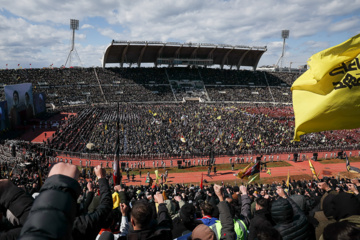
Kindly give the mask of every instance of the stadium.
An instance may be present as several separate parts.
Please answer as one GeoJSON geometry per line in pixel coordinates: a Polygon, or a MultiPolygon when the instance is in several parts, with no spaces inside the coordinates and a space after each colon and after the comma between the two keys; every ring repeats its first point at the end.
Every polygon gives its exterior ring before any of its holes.
{"type": "Polygon", "coordinates": [[[287,178],[282,184],[291,193],[296,194],[294,189],[303,184],[311,186],[322,179],[340,182],[332,188],[344,187],[350,178],[359,175],[350,171],[349,158],[352,165],[360,167],[360,129],[327,131],[303,135],[300,142],[293,142],[295,120],[292,105],[291,85],[307,69],[278,69],[274,71],[258,71],[258,64],[267,47],[257,47],[204,43],[191,43],[140,41],[112,41],[104,52],[102,67],[87,68],[73,67],[30,69],[9,69],[0,71],[1,88],[1,177],[10,179],[21,188],[40,191],[24,179],[32,174],[39,185],[50,166],[60,162],[75,165],[80,172],[82,187],[86,190],[87,181],[96,181],[96,177],[105,178],[98,171],[96,166],[107,169],[106,177],[111,180],[114,176],[113,185],[120,183],[128,185],[133,200],[142,192],[143,186],[162,191],[164,196],[171,196],[173,190],[188,194],[192,198],[182,197],[186,200],[193,199],[193,190],[197,188],[202,195],[204,184],[226,184],[230,195],[240,193],[229,185],[257,183],[248,189],[256,198],[258,193],[272,198],[277,186],[274,182],[287,178]],[[274,190],[267,189],[266,183],[273,184],[274,190]],[[293,188],[289,190],[290,174],[293,188]],[[106,67],[115,63],[117,67],[106,67]]]}

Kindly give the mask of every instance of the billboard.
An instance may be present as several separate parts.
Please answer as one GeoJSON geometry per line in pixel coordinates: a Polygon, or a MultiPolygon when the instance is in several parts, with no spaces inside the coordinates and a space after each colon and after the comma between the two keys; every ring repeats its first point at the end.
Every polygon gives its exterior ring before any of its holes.
{"type": "Polygon", "coordinates": [[[8,128],[8,122],[9,124],[8,117],[8,112],[7,101],[4,101],[0,102],[0,131],[1,131],[8,128]]]}
{"type": "Polygon", "coordinates": [[[35,115],[46,111],[46,97],[45,93],[34,93],[33,96],[33,102],[35,113],[35,115]]]}
{"type": "Polygon", "coordinates": [[[9,119],[12,127],[14,127],[24,123],[27,120],[33,118],[34,114],[33,104],[32,85],[31,83],[22,83],[24,84],[9,85],[4,87],[6,102],[7,100],[8,107],[9,119]]]}

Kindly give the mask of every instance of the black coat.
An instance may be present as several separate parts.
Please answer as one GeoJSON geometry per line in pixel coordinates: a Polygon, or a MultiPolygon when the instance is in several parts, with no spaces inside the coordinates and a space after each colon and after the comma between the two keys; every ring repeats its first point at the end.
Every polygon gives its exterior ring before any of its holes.
{"type": "Polygon", "coordinates": [[[21,240],[36,239],[71,239],[72,228],[76,215],[77,205],[76,201],[81,191],[79,183],[72,178],[62,175],[53,175],[46,180],[40,191],[40,194],[32,206],[30,213],[21,231],[21,240]]]}
{"type": "Polygon", "coordinates": [[[9,229],[4,228],[3,224],[0,234],[0,239],[14,239],[14,240],[18,238],[20,234],[21,228],[25,222],[31,209],[34,199],[24,191],[20,188],[16,186],[10,181],[6,179],[2,179],[4,180],[0,180],[0,207],[8,210],[17,218],[19,226],[9,229]]]}
{"type": "Polygon", "coordinates": [[[173,227],[172,234],[174,239],[180,237],[185,234],[194,230],[194,228],[200,224],[203,224],[203,222],[199,220],[193,220],[195,221],[184,223],[186,222],[182,221],[180,217],[177,217],[173,219],[173,223],[174,229],[173,227]]]}
{"type": "Polygon", "coordinates": [[[172,221],[169,215],[168,211],[166,207],[166,204],[163,203],[158,205],[157,223],[153,220],[149,227],[146,228],[141,230],[132,230],[131,228],[127,236],[122,236],[124,237],[119,238],[119,240],[123,240],[127,239],[134,240],[166,240],[173,239],[171,230],[172,228],[172,221]]]}
{"type": "Polygon", "coordinates": [[[82,215],[77,217],[74,222],[72,235],[73,239],[95,239],[102,227],[108,227],[102,225],[110,213],[113,207],[113,203],[110,188],[108,182],[106,178],[102,178],[98,180],[100,191],[100,203],[97,207],[94,212],[82,215]]]}
{"type": "Polygon", "coordinates": [[[290,198],[285,199],[281,198],[273,202],[271,209],[271,214],[273,221],[277,224],[273,227],[278,230],[284,240],[304,240],[309,239],[308,234],[308,223],[307,218],[294,201],[290,198]]]}
{"type": "Polygon", "coordinates": [[[272,227],[275,225],[273,221],[272,220],[270,213],[267,209],[261,209],[255,211],[254,216],[251,220],[250,223],[249,234],[248,239],[251,240],[255,239],[256,237],[256,235],[259,229],[263,227],[272,227]]]}

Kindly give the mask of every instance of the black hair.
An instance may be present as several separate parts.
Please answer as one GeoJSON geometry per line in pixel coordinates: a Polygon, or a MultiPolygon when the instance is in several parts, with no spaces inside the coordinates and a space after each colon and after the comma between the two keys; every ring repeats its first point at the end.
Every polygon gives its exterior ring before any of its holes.
{"type": "Polygon", "coordinates": [[[360,240],[360,227],[359,227],[354,223],[346,221],[340,221],[342,222],[337,222],[330,224],[324,229],[323,236],[324,240],[335,240],[339,239],[344,240],[360,240]]]}

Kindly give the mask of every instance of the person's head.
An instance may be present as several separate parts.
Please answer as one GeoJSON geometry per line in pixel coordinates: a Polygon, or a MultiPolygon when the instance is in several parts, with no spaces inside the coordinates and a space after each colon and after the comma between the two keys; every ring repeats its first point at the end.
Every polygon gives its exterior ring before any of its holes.
{"type": "Polygon", "coordinates": [[[13,94],[13,105],[16,106],[19,104],[19,93],[16,91],[14,91],[13,94]]]}
{"type": "Polygon", "coordinates": [[[342,222],[337,222],[327,225],[327,226],[324,230],[323,235],[323,239],[326,240],[335,240],[339,239],[346,240],[360,240],[360,228],[354,223],[346,221],[340,221],[342,222]]]}
{"type": "Polygon", "coordinates": [[[210,203],[206,202],[203,202],[200,206],[203,216],[209,215],[207,216],[212,216],[213,210],[214,212],[214,208],[210,203]]]}
{"type": "Polygon", "coordinates": [[[282,236],[280,234],[276,229],[269,227],[260,227],[262,228],[258,229],[256,236],[256,239],[261,240],[282,240],[282,236]]]}
{"type": "Polygon", "coordinates": [[[195,214],[196,210],[193,204],[187,203],[186,203],[181,207],[180,212],[180,219],[184,222],[192,222],[195,218],[195,214]]]}
{"type": "Polygon", "coordinates": [[[131,215],[130,213],[131,219],[131,223],[134,229],[135,230],[139,230],[143,229],[149,225],[152,219],[152,211],[150,206],[148,202],[144,201],[139,201],[135,203],[131,211],[131,215]]]}
{"type": "Polygon", "coordinates": [[[209,227],[204,224],[199,224],[192,232],[191,236],[187,239],[196,240],[213,240],[217,239],[214,231],[209,228],[209,227]]]}
{"type": "Polygon", "coordinates": [[[255,201],[256,204],[255,207],[256,210],[264,209],[268,209],[269,203],[268,199],[262,198],[257,198],[255,201]]]}
{"type": "Polygon", "coordinates": [[[360,202],[355,195],[343,192],[341,192],[335,197],[334,197],[332,201],[334,208],[333,216],[337,221],[341,219],[346,218],[353,215],[360,215],[360,202]]]}

